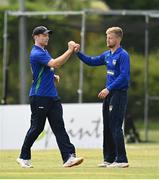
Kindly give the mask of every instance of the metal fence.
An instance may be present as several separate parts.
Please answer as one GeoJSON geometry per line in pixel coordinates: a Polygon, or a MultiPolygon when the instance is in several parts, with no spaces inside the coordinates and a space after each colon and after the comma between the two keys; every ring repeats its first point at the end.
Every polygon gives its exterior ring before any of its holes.
{"type": "MultiPolygon", "coordinates": [[[[102,16],[100,15],[109,16],[134,16],[141,17],[141,16],[145,18],[145,24],[146,24],[145,28],[144,53],[145,58],[144,65],[144,116],[145,138],[146,142],[148,139],[148,119],[149,105],[149,101],[159,100],[159,96],[150,96],[149,92],[148,81],[148,76],[149,48],[149,22],[151,18],[159,18],[159,11],[151,11],[129,10],[117,10],[103,11],[95,10],[87,9],[89,10],[77,11],[56,11],[52,12],[45,11],[47,12],[42,12],[16,11],[5,11],[4,20],[3,46],[3,76],[2,103],[4,104],[6,103],[7,95],[7,85],[8,63],[7,51],[8,45],[8,27],[9,29],[8,18],[10,16],[14,16],[19,17],[19,24],[22,28],[19,28],[20,50],[21,48],[20,54],[21,60],[20,67],[22,70],[25,66],[25,58],[26,58],[24,54],[25,50],[25,38],[24,40],[22,31],[24,31],[24,23],[22,23],[22,19],[26,17],[37,16],[71,16],[81,16],[81,49],[84,53],[85,47],[85,41],[86,27],[87,21],[86,19],[87,15],[95,15],[102,16]]],[[[83,102],[83,63],[80,62],[79,79],[78,98],[78,102],[81,103],[83,102]]],[[[25,77],[24,79],[25,73],[20,76],[21,89],[20,87],[21,97],[21,103],[25,103],[25,93],[26,89],[25,86],[26,82],[25,77]]]]}

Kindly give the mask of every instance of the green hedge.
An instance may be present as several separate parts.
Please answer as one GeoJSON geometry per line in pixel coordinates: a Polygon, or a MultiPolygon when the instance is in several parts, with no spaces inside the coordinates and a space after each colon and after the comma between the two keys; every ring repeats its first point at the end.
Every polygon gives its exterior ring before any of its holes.
{"type": "MultiPolygon", "coordinates": [[[[54,30],[53,36],[50,39],[50,43],[48,48],[54,58],[63,53],[67,48],[67,42],[70,40],[74,40],[80,43],[80,33],[81,17],[63,17],[59,16],[53,17],[49,17],[31,17],[27,18],[27,44],[28,50],[27,78],[28,79],[27,86],[27,90],[29,93],[29,89],[32,79],[29,64],[29,53],[33,43],[31,36],[33,28],[38,25],[45,25],[54,30]]],[[[129,43],[129,37],[133,39],[132,35],[133,31],[126,33],[123,43],[125,48],[129,51],[131,59],[131,83],[129,91],[129,111],[135,118],[143,118],[144,98],[144,54],[141,50],[139,53],[135,46],[136,40],[134,34],[134,45],[131,40],[129,43]]],[[[18,19],[14,17],[9,17],[8,47],[9,67],[8,104],[19,104],[19,62],[18,55],[19,51],[18,40],[18,19]]],[[[77,92],[79,84],[79,61],[75,55],[73,55],[66,65],[57,70],[56,73],[60,75],[61,79],[59,86],[58,84],[59,94],[62,98],[62,102],[78,102],[78,94],[77,92]]],[[[103,26],[104,17],[88,17],[88,23],[86,29],[86,43],[85,52],[90,55],[97,55],[106,50],[105,41],[105,23],[103,26]]],[[[101,102],[97,97],[100,90],[104,88],[106,72],[104,66],[95,68],[84,65],[84,76],[83,99],[84,102],[101,102]]],[[[158,78],[159,54],[155,46],[155,50],[151,49],[149,60],[149,90],[150,94],[155,96],[159,94],[158,78]]],[[[2,93],[2,66],[3,44],[2,42],[0,45],[0,98],[2,93]]],[[[4,11],[8,8],[0,8],[0,39],[3,43],[3,21],[4,11]]],[[[158,117],[158,101],[150,104],[150,115],[154,117],[158,117]]],[[[30,5],[30,9],[38,7],[30,5]]],[[[17,7],[15,4],[15,10],[17,7]]],[[[144,49],[144,45],[141,49],[144,49]]]]}

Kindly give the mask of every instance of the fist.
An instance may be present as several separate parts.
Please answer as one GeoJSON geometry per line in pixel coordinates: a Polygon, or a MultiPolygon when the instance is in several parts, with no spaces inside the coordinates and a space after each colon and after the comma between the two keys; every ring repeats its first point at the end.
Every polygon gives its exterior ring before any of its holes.
{"type": "Polygon", "coordinates": [[[78,52],[80,49],[80,45],[76,43],[75,47],[74,48],[74,52],[78,52]]]}
{"type": "Polygon", "coordinates": [[[73,41],[69,41],[68,44],[68,46],[75,46],[77,44],[73,41]]]}
{"type": "Polygon", "coordinates": [[[69,48],[72,52],[73,51],[76,44],[74,41],[69,41],[68,44],[68,50],[69,48]]]}

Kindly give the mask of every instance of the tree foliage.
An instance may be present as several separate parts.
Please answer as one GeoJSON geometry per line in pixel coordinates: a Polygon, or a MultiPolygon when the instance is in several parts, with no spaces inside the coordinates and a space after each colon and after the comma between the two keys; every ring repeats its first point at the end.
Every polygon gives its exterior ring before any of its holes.
{"type": "Polygon", "coordinates": [[[111,9],[140,9],[144,10],[147,9],[156,10],[157,8],[158,6],[159,8],[159,1],[157,0],[130,0],[132,1],[126,0],[103,0],[104,2],[108,4],[111,9]]]}
{"type": "MultiPolygon", "coordinates": [[[[89,8],[90,6],[90,1],[88,0],[77,1],[73,0],[24,0],[25,6],[26,8],[24,9],[29,10],[44,11],[51,10],[49,11],[53,11],[60,10],[58,11],[67,10],[80,10],[84,8],[89,8]]],[[[10,4],[12,4],[13,5],[15,9],[19,9],[19,3],[18,5],[19,0],[9,0],[10,4]]]]}
{"type": "MultiPolygon", "coordinates": [[[[129,92],[129,108],[135,115],[135,117],[143,117],[144,97],[144,32],[145,26],[143,18],[135,17],[131,18],[129,17],[93,16],[87,16],[85,47],[85,53],[92,56],[98,55],[104,51],[107,50],[105,42],[105,29],[111,26],[121,26],[124,31],[124,38],[122,44],[123,48],[127,49],[130,54],[131,60],[131,84],[129,92]]],[[[54,58],[62,54],[67,48],[67,43],[70,39],[80,43],[81,17],[63,16],[40,16],[38,17],[27,17],[27,45],[28,49],[27,51],[28,55],[27,64],[29,67],[29,53],[33,44],[32,37],[31,39],[32,30],[35,26],[42,25],[54,30],[53,36],[50,38],[50,42],[48,48],[54,58]]],[[[18,41],[19,43],[18,30],[18,18],[14,17],[9,17],[8,21],[8,46],[9,68],[8,102],[10,104],[19,104],[19,48],[18,41]]],[[[74,54],[69,61],[62,67],[55,72],[60,75],[61,79],[60,84],[57,85],[58,90],[62,100],[62,102],[78,102],[79,72],[79,64],[80,62],[74,54]]],[[[101,101],[96,97],[99,91],[104,88],[106,71],[104,66],[95,68],[84,65],[84,76],[83,99],[84,102],[97,102],[101,101]]],[[[159,59],[158,54],[158,20],[151,20],[149,27],[150,33],[150,72],[149,81],[150,93],[154,96],[158,95],[159,90],[158,81],[158,71],[157,71],[159,59]]],[[[44,0],[26,0],[26,10],[68,10],[72,9],[77,10],[84,7],[89,7],[89,1],[70,1],[54,0],[56,1],[44,0]]],[[[4,10],[9,9],[18,9],[18,2],[14,0],[10,0],[12,4],[8,7],[0,8],[0,40],[3,41],[3,24],[4,10]]],[[[2,93],[2,65],[3,45],[1,42],[0,47],[0,97],[2,93]]],[[[32,80],[30,68],[27,68],[27,75],[28,83],[27,81],[28,93],[32,80]]],[[[158,106],[151,105],[151,109],[153,109],[153,114],[157,115],[158,111],[158,106]]],[[[116,2],[119,6],[125,0],[116,2]]],[[[118,6],[118,9],[123,8],[127,9],[127,7],[118,6]]],[[[109,5],[110,1],[106,1],[109,5]]],[[[116,1],[112,0],[111,3],[116,1]]],[[[127,3],[131,4],[128,0],[127,3]]]]}

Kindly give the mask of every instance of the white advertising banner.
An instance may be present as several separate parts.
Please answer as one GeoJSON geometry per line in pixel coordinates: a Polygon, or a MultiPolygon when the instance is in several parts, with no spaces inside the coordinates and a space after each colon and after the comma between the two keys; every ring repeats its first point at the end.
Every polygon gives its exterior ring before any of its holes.
{"type": "MultiPolygon", "coordinates": [[[[63,104],[63,114],[66,130],[67,131],[71,141],[77,148],[102,148],[102,131],[103,133],[102,126],[102,103],[85,103],[83,104],[63,104]]],[[[0,149],[20,149],[27,131],[30,125],[30,116],[31,114],[29,105],[5,105],[0,107],[0,149]]],[[[54,134],[53,134],[47,121],[44,130],[33,145],[33,149],[40,149],[57,148],[56,140],[54,134]]]]}

